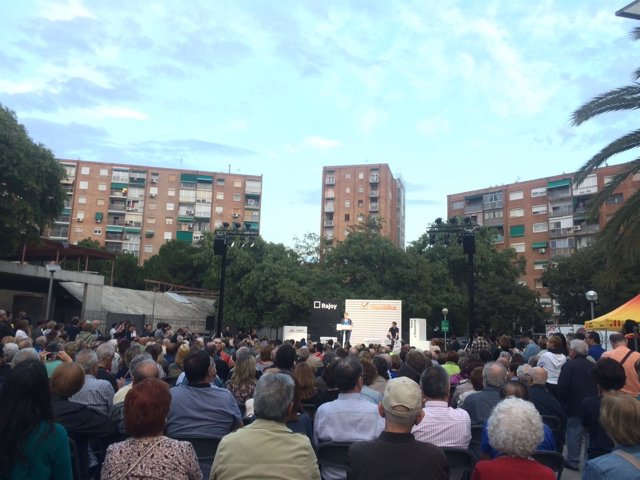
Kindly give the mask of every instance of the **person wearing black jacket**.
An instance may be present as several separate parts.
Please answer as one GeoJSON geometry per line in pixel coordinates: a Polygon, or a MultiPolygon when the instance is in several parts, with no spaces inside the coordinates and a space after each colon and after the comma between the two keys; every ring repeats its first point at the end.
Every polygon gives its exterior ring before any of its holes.
{"type": "Polygon", "coordinates": [[[85,378],[84,370],[76,363],[62,363],[54,372],[50,381],[51,385],[52,405],[55,421],[64,426],[70,438],[74,440],[77,446],[78,460],[80,468],[81,478],[89,478],[89,467],[88,448],[90,440],[108,437],[114,433],[114,425],[110,418],[95,411],[82,404],[68,400],[70,396],[76,393],[82,388],[85,378]]]}
{"type": "Polygon", "coordinates": [[[591,375],[591,371],[595,365],[591,360],[587,359],[588,351],[588,344],[582,340],[574,340],[570,342],[569,356],[570,360],[562,366],[557,387],[557,396],[564,408],[567,415],[567,455],[565,467],[577,471],[580,461],[581,448],[584,432],[580,417],[580,405],[584,399],[597,394],[597,387],[591,375]]]}

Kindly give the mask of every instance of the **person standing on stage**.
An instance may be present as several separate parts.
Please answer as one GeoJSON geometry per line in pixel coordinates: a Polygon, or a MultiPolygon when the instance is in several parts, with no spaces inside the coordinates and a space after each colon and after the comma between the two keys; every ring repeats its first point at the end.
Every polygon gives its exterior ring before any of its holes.
{"type": "MultiPolygon", "coordinates": [[[[345,311],[341,323],[344,326],[349,326],[353,327],[353,323],[349,316],[350,315],[346,312],[345,311]]],[[[350,342],[351,334],[351,330],[348,330],[344,331],[344,343],[350,342]]]]}
{"type": "Polygon", "coordinates": [[[395,343],[395,342],[399,340],[399,329],[397,326],[397,322],[393,321],[391,326],[388,331],[387,338],[391,339],[390,350],[393,351],[395,343]]]}

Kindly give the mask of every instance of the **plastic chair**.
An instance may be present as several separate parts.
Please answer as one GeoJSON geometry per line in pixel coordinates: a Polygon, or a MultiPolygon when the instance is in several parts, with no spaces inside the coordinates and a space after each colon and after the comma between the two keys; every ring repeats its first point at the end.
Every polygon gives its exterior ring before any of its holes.
{"type": "Polygon", "coordinates": [[[83,476],[81,472],[80,461],[77,444],[71,437],[68,438],[71,457],[73,476],[74,480],[81,480],[83,476]]]}
{"type": "Polygon", "coordinates": [[[555,451],[537,451],[531,455],[532,458],[542,464],[550,468],[557,474],[556,479],[560,480],[563,471],[564,465],[564,459],[563,455],[555,451]]]}
{"type": "Polygon", "coordinates": [[[449,467],[450,475],[449,479],[460,479],[467,480],[470,478],[475,462],[473,457],[469,450],[460,448],[444,447],[442,449],[446,456],[449,467]]]}
{"type": "Polygon", "coordinates": [[[318,462],[321,469],[324,467],[332,467],[342,469],[346,471],[347,467],[348,449],[352,442],[327,442],[318,444],[317,452],[318,462]]]}
{"type": "Polygon", "coordinates": [[[194,448],[204,480],[209,478],[210,473],[221,438],[210,438],[188,437],[171,437],[177,440],[186,441],[190,442],[194,448]]]}

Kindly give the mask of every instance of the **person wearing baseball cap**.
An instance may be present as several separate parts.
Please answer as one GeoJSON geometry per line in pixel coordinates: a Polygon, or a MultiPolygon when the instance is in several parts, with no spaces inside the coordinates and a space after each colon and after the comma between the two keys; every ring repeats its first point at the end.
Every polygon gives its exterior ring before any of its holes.
{"type": "Polygon", "coordinates": [[[385,428],[377,439],[364,442],[355,442],[348,449],[348,478],[353,480],[364,479],[369,480],[393,478],[429,480],[444,480],[449,478],[449,470],[446,458],[441,449],[430,443],[418,442],[411,433],[412,427],[420,423],[424,415],[422,408],[422,393],[417,383],[407,377],[400,377],[387,382],[382,402],[378,406],[379,415],[385,419],[385,428]]]}

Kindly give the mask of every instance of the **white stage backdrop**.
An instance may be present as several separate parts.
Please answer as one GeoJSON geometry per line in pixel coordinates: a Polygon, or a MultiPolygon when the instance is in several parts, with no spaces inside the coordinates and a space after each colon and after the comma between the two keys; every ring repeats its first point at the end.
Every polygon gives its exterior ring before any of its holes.
{"type": "MultiPolygon", "coordinates": [[[[368,344],[371,343],[385,343],[387,333],[393,321],[397,322],[398,328],[402,328],[401,317],[402,319],[402,301],[398,300],[361,300],[347,299],[345,302],[345,311],[348,312],[353,324],[353,328],[351,336],[351,344],[362,343],[368,344]]],[[[337,337],[342,338],[341,334],[337,337]]]]}

